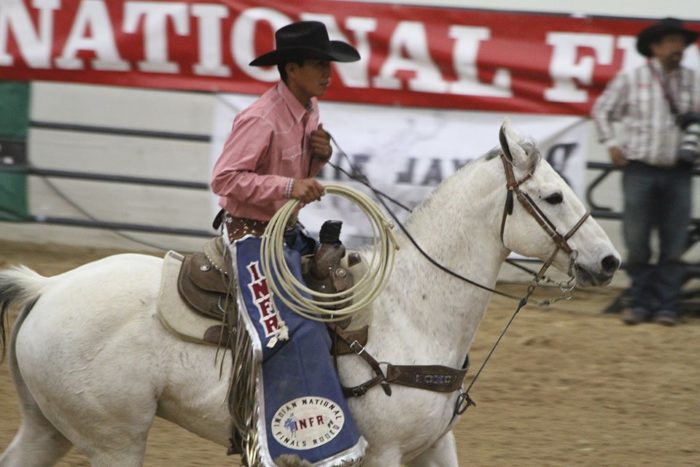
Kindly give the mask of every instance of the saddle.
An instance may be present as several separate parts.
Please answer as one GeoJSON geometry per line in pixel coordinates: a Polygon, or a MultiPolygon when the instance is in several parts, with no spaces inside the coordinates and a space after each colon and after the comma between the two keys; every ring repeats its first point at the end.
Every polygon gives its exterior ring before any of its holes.
{"type": "MultiPolygon", "coordinates": [[[[238,321],[237,282],[227,248],[222,237],[215,237],[204,244],[202,251],[184,255],[171,251],[165,254],[158,310],[159,319],[170,332],[188,341],[220,346],[228,343],[238,321]]],[[[346,255],[345,247],[322,243],[317,254],[302,257],[302,271],[309,287],[317,291],[332,292],[345,290],[353,285],[353,273],[358,271],[364,266],[356,252],[346,255]]],[[[353,339],[364,345],[367,341],[368,326],[358,322],[360,329],[346,329],[353,339]]],[[[353,352],[344,341],[338,341],[334,348],[336,356],[353,352]]],[[[348,328],[349,321],[341,326],[348,328]]]]}

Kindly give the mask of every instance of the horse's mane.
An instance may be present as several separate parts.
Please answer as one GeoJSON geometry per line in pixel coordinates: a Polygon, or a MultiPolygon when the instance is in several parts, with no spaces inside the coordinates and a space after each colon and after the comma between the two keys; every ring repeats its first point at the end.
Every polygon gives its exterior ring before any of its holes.
{"type": "Polygon", "coordinates": [[[441,189],[441,188],[450,183],[454,182],[458,174],[469,171],[475,167],[479,162],[488,161],[500,155],[501,150],[500,147],[495,147],[486,153],[474,159],[468,161],[465,165],[461,167],[452,175],[443,180],[438,184],[435,187],[423,200],[412,209],[412,213],[416,213],[428,207],[433,201],[435,196],[441,189]]]}
{"type": "Polygon", "coordinates": [[[500,156],[502,152],[502,149],[498,146],[496,146],[490,150],[482,156],[485,160],[491,160],[495,158],[500,156]]]}

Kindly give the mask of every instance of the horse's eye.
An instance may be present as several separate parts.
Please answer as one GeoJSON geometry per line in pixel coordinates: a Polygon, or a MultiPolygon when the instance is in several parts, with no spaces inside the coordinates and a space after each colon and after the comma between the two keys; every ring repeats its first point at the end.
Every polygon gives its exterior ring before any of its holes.
{"type": "Polygon", "coordinates": [[[544,198],[544,200],[548,203],[553,205],[562,203],[563,199],[562,194],[559,192],[550,195],[544,198]]]}

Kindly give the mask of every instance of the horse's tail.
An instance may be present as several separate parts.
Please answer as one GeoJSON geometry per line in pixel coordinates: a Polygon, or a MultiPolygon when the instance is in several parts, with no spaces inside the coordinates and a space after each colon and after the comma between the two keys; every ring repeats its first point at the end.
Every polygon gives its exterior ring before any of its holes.
{"type": "Polygon", "coordinates": [[[14,303],[21,307],[38,299],[50,280],[34,271],[24,266],[17,266],[12,268],[0,271],[0,362],[3,360],[6,346],[6,324],[8,321],[8,314],[9,306],[14,303]]]}

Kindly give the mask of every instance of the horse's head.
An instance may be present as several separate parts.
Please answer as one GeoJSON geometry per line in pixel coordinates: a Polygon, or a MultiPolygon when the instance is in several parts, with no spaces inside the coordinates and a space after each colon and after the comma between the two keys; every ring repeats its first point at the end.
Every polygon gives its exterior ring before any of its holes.
{"type": "Polygon", "coordinates": [[[501,233],[504,244],[508,249],[528,257],[536,257],[551,264],[558,269],[574,276],[580,285],[604,285],[610,282],[614,273],[620,265],[620,256],[601,227],[588,213],[583,204],[567,184],[541,156],[534,143],[519,137],[505,121],[501,128],[499,137],[502,151],[501,158],[506,176],[507,191],[501,233]]]}

